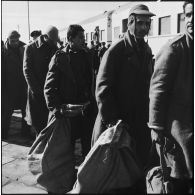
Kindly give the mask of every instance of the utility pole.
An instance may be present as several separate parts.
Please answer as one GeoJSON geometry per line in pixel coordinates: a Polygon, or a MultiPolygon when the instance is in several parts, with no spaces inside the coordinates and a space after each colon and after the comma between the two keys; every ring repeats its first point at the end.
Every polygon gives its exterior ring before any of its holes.
{"type": "Polygon", "coordinates": [[[19,25],[17,25],[18,31],[19,34],[19,25]]]}
{"type": "Polygon", "coordinates": [[[28,24],[29,38],[29,42],[30,40],[30,24],[29,11],[29,1],[27,1],[28,13],[28,24]]]}

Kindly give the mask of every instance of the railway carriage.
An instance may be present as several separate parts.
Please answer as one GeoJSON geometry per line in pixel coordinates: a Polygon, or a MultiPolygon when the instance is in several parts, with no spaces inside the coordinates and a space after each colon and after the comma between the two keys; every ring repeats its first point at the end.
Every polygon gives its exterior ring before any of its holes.
{"type": "MultiPolygon", "coordinates": [[[[183,8],[182,8],[184,1],[169,1],[164,2],[160,1],[153,2],[144,2],[144,4],[148,6],[151,12],[155,13],[157,16],[152,17],[151,26],[148,36],[146,38],[148,42],[151,47],[154,54],[156,54],[159,50],[167,41],[175,36],[179,33],[184,32],[184,21],[183,8]]],[[[91,40],[93,40],[94,30],[98,25],[100,30],[99,33],[99,42],[113,43],[120,39],[127,30],[128,15],[130,7],[141,2],[130,2],[122,5],[113,10],[106,11],[103,13],[87,19],[78,23],[78,24],[82,25],[85,30],[85,35],[86,41],[89,45],[91,40]]],[[[66,35],[67,28],[63,28],[65,29],[60,30],[60,36],[63,42],[67,42],[66,35]]]]}

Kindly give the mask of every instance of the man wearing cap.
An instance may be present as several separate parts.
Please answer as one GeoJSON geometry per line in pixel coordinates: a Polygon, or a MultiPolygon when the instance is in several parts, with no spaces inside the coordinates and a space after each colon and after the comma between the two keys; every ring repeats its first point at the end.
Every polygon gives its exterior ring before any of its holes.
{"type": "MultiPolygon", "coordinates": [[[[101,43],[101,48],[99,49],[98,56],[100,60],[101,63],[101,61],[103,56],[107,49],[105,46],[107,44],[104,42],[101,43]]],[[[99,70],[99,67],[98,68],[99,70]]]]}
{"type": "Polygon", "coordinates": [[[33,126],[37,134],[47,125],[48,115],[49,112],[46,106],[46,103],[44,98],[43,89],[48,68],[51,58],[57,50],[57,41],[59,40],[58,33],[58,29],[53,26],[49,26],[46,30],[45,34],[38,37],[35,41],[31,43],[25,48],[23,66],[23,70],[26,81],[28,85],[28,93],[26,113],[26,119],[28,123],[33,126]]]}
{"type": "Polygon", "coordinates": [[[110,47],[105,53],[102,59],[97,77],[96,92],[96,98],[99,110],[93,132],[92,145],[97,140],[101,133],[109,127],[116,124],[117,120],[121,119],[129,125],[129,134],[136,140],[136,150],[138,158],[142,167],[147,163],[148,153],[151,143],[150,136],[150,132],[147,126],[149,97],[148,99],[149,82],[152,72],[152,53],[150,48],[143,38],[148,34],[150,28],[151,18],[154,14],[150,12],[147,6],[140,4],[133,7],[130,11],[128,19],[128,29],[124,37],[110,47]]]}
{"type": "Polygon", "coordinates": [[[193,140],[194,136],[193,117],[193,59],[193,22],[193,1],[188,1],[183,4],[183,9],[185,17],[185,33],[178,36],[164,45],[157,55],[154,68],[154,72],[152,76],[150,87],[150,99],[149,120],[148,124],[152,131],[151,130],[152,139],[160,144],[163,144],[166,151],[165,156],[167,161],[167,166],[171,167],[171,180],[175,187],[173,193],[192,193],[193,179],[193,140]]]}
{"type": "Polygon", "coordinates": [[[8,137],[8,134],[11,117],[14,110],[15,109],[21,109],[22,113],[22,134],[25,135],[30,135],[30,128],[26,123],[25,119],[24,121],[25,114],[27,86],[23,73],[23,69],[22,66],[23,62],[24,46],[26,44],[19,40],[20,36],[20,35],[17,31],[13,30],[8,35],[7,41],[5,43],[2,50],[2,106],[2,138],[5,139],[8,137]]]}

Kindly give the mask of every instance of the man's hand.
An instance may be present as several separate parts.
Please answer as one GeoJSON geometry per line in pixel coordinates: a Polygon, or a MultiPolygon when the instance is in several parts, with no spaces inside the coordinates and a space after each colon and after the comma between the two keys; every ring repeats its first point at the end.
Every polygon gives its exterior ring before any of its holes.
{"type": "Polygon", "coordinates": [[[76,110],[72,109],[74,110],[65,110],[63,113],[64,116],[71,117],[77,116],[81,114],[82,113],[82,109],[74,109],[76,110]]]}
{"type": "Polygon", "coordinates": [[[83,112],[85,108],[88,104],[87,103],[85,104],[68,104],[62,105],[61,109],[60,110],[60,111],[63,116],[72,117],[77,116],[83,114],[83,112]]]}
{"type": "Polygon", "coordinates": [[[80,109],[70,109],[66,110],[68,109],[64,110],[63,108],[61,108],[54,113],[55,117],[60,119],[64,117],[64,116],[68,117],[72,117],[80,115],[82,112],[82,110],[80,109]]]}
{"type": "Polygon", "coordinates": [[[106,124],[106,128],[109,128],[115,126],[117,124],[118,120],[114,120],[106,124]]]}
{"type": "Polygon", "coordinates": [[[162,131],[161,130],[157,130],[151,129],[151,135],[152,141],[156,141],[155,142],[162,145],[164,142],[164,136],[162,131]]]}

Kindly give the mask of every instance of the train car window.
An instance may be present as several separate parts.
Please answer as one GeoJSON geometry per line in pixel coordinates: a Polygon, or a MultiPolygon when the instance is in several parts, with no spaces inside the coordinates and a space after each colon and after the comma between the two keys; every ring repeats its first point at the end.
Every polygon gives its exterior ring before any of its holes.
{"type": "Polygon", "coordinates": [[[105,41],[105,30],[101,30],[101,41],[105,41]]]}
{"type": "Polygon", "coordinates": [[[124,19],[122,21],[122,33],[125,33],[127,31],[128,27],[127,26],[128,22],[128,18],[124,19]]]}
{"type": "Polygon", "coordinates": [[[184,13],[179,13],[178,16],[178,27],[177,32],[179,33],[183,33],[185,30],[184,17],[184,13]]]}
{"type": "Polygon", "coordinates": [[[86,33],[86,42],[88,42],[88,33],[86,33]]]}
{"type": "Polygon", "coordinates": [[[119,39],[120,31],[120,26],[116,26],[118,27],[114,27],[114,39],[119,39]]]}
{"type": "Polygon", "coordinates": [[[150,29],[148,34],[149,36],[153,36],[153,19],[151,19],[151,24],[150,29]]]}
{"type": "Polygon", "coordinates": [[[93,40],[93,36],[94,32],[91,32],[91,40],[93,40]]]}
{"type": "Polygon", "coordinates": [[[165,16],[167,17],[163,17],[159,18],[159,35],[164,35],[171,34],[171,16],[165,16]]]}

